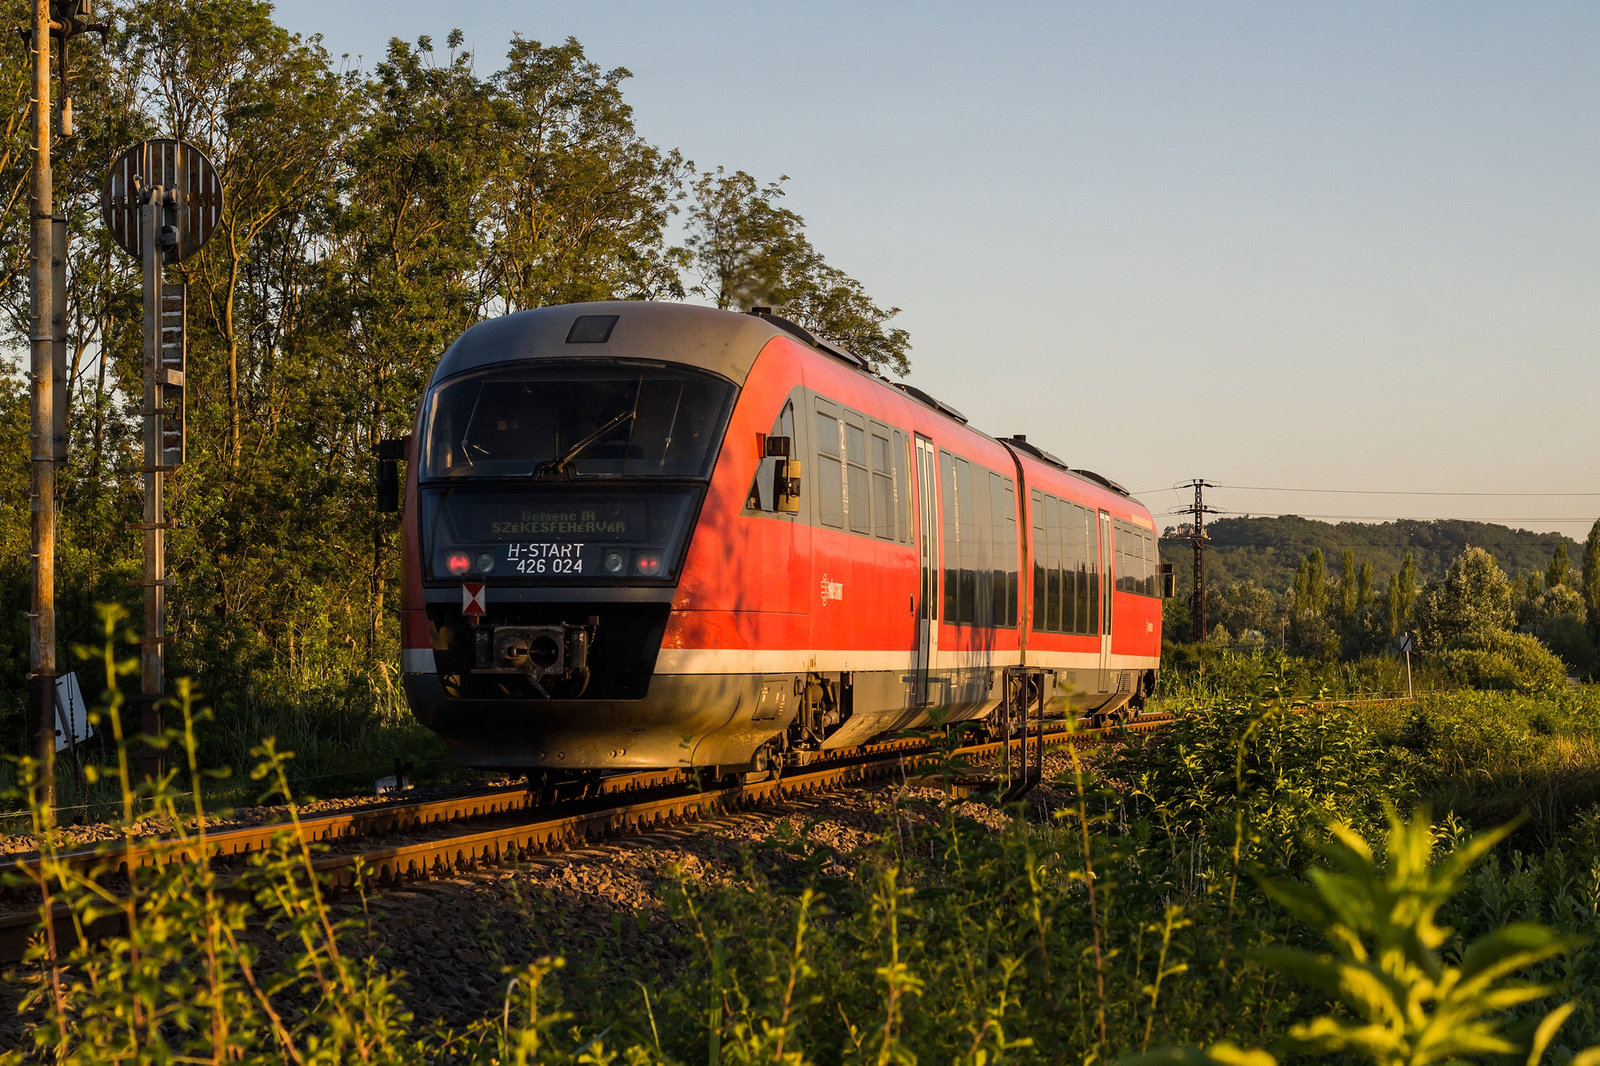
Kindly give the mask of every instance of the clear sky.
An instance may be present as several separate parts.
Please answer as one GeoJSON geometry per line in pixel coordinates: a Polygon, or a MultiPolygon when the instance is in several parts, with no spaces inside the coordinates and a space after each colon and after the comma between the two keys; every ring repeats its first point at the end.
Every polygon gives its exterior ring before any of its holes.
{"type": "MultiPolygon", "coordinates": [[[[1594,420],[1600,371],[1600,5],[1592,3],[913,3],[741,2],[432,3],[282,0],[279,20],[371,65],[390,38],[463,30],[484,74],[499,68],[511,32],[547,42],[575,35],[599,63],[633,71],[627,90],[642,134],[700,164],[791,178],[788,199],[829,261],[859,278],[913,335],[912,382],[963,410],[977,427],[998,435],[1015,432],[1139,492],[1198,476],[1236,486],[1591,494],[1507,497],[1292,494],[1216,489],[1207,500],[1230,510],[1327,516],[1476,518],[1582,537],[1600,510],[1600,458],[1594,420]]],[[[1185,496],[1161,490],[1141,496],[1159,516],[1185,496]]]]}

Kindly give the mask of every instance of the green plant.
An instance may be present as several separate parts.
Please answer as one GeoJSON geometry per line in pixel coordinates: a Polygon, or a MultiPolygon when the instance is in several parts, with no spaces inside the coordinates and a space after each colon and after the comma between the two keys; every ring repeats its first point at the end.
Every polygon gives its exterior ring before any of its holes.
{"type": "MultiPolygon", "coordinates": [[[[1516,979],[1515,975],[1578,946],[1582,941],[1533,922],[1511,922],[1467,944],[1453,963],[1442,952],[1453,931],[1435,922],[1440,908],[1458,891],[1468,870],[1511,832],[1510,825],[1476,836],[1434,862],[1435,835],[1426,815],[1419,812],[1408,822],[1390,811],[1384,863],[1378,862],[1363,837],[1337,822],[1320,850],[1327,865],[1310,869],[1304,882],[1264,877],[1262,890],[1290,913],[1319,932],[1329,945],[1324,953],[1283,946],[1257,951],[1255,959],[1335,997],[1347,1013],[1331,1012],[1291,1026],[1280,1048],[1295,1053],[1350,1053],[1382,1066],[1414,1066],[1514,1055],[1536,1066],[1557,1032],[1577,1006],[1566,1001],[1539,1015],[1527,1035],[1514,1032],[1512,1011],[1553,996],[1555,987],[1516,979]]],[[[1139,1063],[1208,1062],[1269,1066],[1277,1060],[1266,1051],[1241,1051],[1232,1044],[1218,1044],[1203,1052],[1190,1046],[1123,1060],[1123,1066],[1139,1063]]],[[[1591,1048],[1572,1059],[1583,1066],[1600,1062],[1600,1048],[1591,1048]]]]}

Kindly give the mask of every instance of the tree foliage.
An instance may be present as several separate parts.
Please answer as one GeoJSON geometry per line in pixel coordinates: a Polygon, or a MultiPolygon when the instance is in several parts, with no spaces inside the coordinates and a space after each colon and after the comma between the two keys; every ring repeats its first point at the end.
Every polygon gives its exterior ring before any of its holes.
{"type": "Polygon", "coordinates": [[[1570,564],[1568,550],[1564,539],[1556,544],[1546,575],[1545,582],[1547,586],[1553,588],[1567,583],[1570,575],[1570,564]]]}
{"type": "Polygon", "coordinates": [[[696,292],[714,301],[718,307],[745,310],[764,305],[813,332],[831,338],[865,359],[873,369],[903,375],[909,371],[909,333],[888,324],[900,308],[880,308],[870,299],[862,285],[825,261],[803,233],[803,218],[779,203],[787,176],[764,185],[742,170],[729,174],[721,168],[701,175],[694,184],[687,245],[697,277],[696,292]]]}
{"type": "MultiPolygon", "coordinates": [[[[268,674],[297,683],[330,682],[392,695],[397,519],[375,513],[371,489],[375,442],[410,431],[420,392],[445,346],[483,316],[582,299],[682,298],[705,259],[703,242],[674,243],[674,218],[692,191],[712,189],[675,150],[656,145],[639,129],[624,93],[628,69],[599,67],[577,41],[512,40],[504,69],[485,76],[457,30],[443,40],[393,41],[369,69],[329,55],[319,39],[286,32],[262,0],[198,0],[174,5],[135,0],[96,12],[112,24],[108,46],[75,45],[71,73],[79,133],[56,147],[56,206],[69,221],[69,358],[72,376],[71,459],[59,476],[61,640],[90,639],[95,599],[136,603],[140,542],[124,525],[139,518],[141,351],[139,270],[108,238],[98,204],[106,161],[141,138],[175,135],[203,145],[218,168],[227,205],[214,238],[170,275],[189,286],[188,461],[169,481],[172,673],[192,672],[223,710],[268,674]]],[[[902,373],[909,341],[857,282],[823,260],[796,214],[776,209],[740,229],[725,284],[735,294],[773,293],[791,316],[902,373]]],[[[13,352],[25,345],[29,323],[26,260],[26,64],[0,67],[0,199],[0,328],[13,352]]],[[[27,448],[0,451],[0,718],[19,714],[26,655],[27,448]]],[[[26,398],[17,378],[0,375],[0,440],[27,426],[26,398]]],[[[750,182],[733,190],[737,208],[765,202],[750,182]]]]}
{"type": "Polygon", "coordinates": [[[1451,564],[1441,582],[1431,583],[1424,591],[1418,605],[1417,621],[1419,642],[1426,648],[1440,648],[1457,641],[1494,632],[1509,632],[1515,624],[1515,596],[1509,580],[1489,553],[1480,548],[1468,548],[1451,564]]]}

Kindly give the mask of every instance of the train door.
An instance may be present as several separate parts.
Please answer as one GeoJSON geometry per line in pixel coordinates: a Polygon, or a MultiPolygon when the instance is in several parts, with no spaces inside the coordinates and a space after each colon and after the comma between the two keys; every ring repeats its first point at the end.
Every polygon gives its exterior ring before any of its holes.
{"type": "Polygon", "coordinates": [[[923,706],[932,702],[929,686],[929,675],[932,659],[937,649],[937,605],[939,601],[938,519],[935,502],[936,498],[935,453],[933,444],[918,434],[915,439],[916,451],[915,465],[919,575],[917,618],[917,645],[915,663],[916,704],[923,706]]]}
{"type": "Polygon", "coordinates": [[[1099,556],[1101,608],[1100,612],[1101,624],[1100,671],[1099,679],[1103,690],[1111,668],[1112,601],[1115,576],[1112,572],[1112,560],[1114,545],[1111,517],[1108,512],[1099,511],[1099,556]]]}

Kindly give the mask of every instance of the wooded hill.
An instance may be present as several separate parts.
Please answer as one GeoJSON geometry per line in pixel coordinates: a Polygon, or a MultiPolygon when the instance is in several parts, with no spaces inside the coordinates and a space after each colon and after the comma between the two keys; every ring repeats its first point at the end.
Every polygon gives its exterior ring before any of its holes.
{"type": "MultiPolygon", "coordinates": [[[[1488,523],[1459,520],[1421,521],[1407,520],[1378,524],[1351,522],[1331,523],[1290,516],[1271,518],[1223,518],[1206,526],[1210,539],[1206,555],[1208,587],[1215,588],[1247,579],[1278,594],[1292,585],[1298,563],[1316,547],[1333,566],[1346,548],[1353,550],[1358,561],[1371,561],[1379,588],[1391,573],[1399,571],[1405,553],[1412,552],[1420,580],[1441,579],[1448,564],[1470,545],[1488,550],[1507,574],[1514,577],[1546,570],[1558,542],[1565,540],[1574,571],[1582,567],[1583,545],[1556,533],[1539,533],[1488,523]]],[[[1180,596],[1186,598],[1192,585],[1192,548],[1186,539],[1163,537],[1160,543],[1162,561],[1174,564],[1180,596]]]]}

